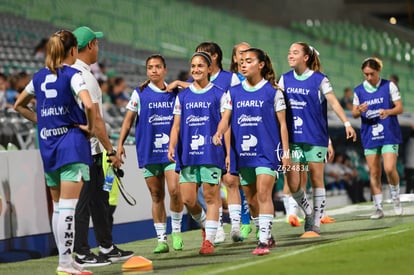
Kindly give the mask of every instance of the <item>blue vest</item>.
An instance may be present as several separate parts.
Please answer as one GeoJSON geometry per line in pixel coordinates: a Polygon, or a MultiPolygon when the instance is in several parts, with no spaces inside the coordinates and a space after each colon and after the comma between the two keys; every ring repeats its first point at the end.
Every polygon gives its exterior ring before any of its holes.
{"type": "Polygon", "coordinates": [[[319,88],[323,79],[326,76],[321,73],[315,72],[308,78],[302,81],[295,79],[293,69],[283,75],[285,93],[284,93],[287,103],[287,109],[286,118],[289,134],[290,143],[305,143],[316,146],[328,146],[328,138],[327,103],[325,98],[323,95],[319,96],[319,88]]]}
{"type": "Polygon", "coordinates": [[[198,94],[191,91],[190,87],[185,89],[178,94],[181,106],[180,132],[179,139],[177,146],[177,163],[180,167],[198,165],[213,165],[225,170],[224,159],[224,146],[215,146],[212,141],[212,136],[216,133],[218,124],[221,118],[220,108],[220,104],[224,91],[217,86],[213,85],[210,89],[203,93],[198,94]]]}
{"type": "Polygon", "coordinates": [[[141,108],[137,118],[135,135],[136,139],[136,149],[139,167],[142,168],[150,164],[154,164],[169,163],[168,156],[169,137],[173,120],[173,109],[176,96],[176,93],[172,92],[158,92],[154,91],[148,86],[146,86],[141,93],[137,87],[136,90],[139,94],[141,108]]]}
{"type": "Polygon", "coordinates": [[[358,85],[354,90],[359,99],[360,103],[368,102],[368,110],[361,114],[361,138],[364,149],[374,148],[388,144],[398,144],[402,143],[402,135],[397,116],[389,116],[384,119],[379,119],[379,109],[390,109],[394,107],[390,94],[390,81],[382,79],[377,91],[371,93],[365,90],[363,84],[358,85]]]}
{"type": "Polygon", "coordinates": [[[231,86],[231,85],[233,74],[232,72],[221,70],[218,75],[212,82],[213,83],[217,86],[221,88],[226,92],[228,91],[231,86]]]}
{"type": "Polygon", "coordinates": [[[230,166],[235,165],[237,169],[248,167],[266,167],[277,170],[281,158],[278,157],[278,152],[283,153],[277,150],[282,148],[280,141],[280,127],[276,115],[274,107],[276,90],[268,81],[263,87],[254,92],[246,91],[241,84],[230,88],[230,92],[232,104],[232,116],[231,121],[232,137],[231,144],[234,149],[231,153],[236,152],[236,157],[231,159],[235,159],[235,163],[230,166]]]}
{"type": "Polygon", "coordinates": [[[90,143],[83,131],[73,125],[78,124],[87,124],[86,116],[76,100],[70,85],[71,79],[74,74],[78,73],[78,70],[64,65],[63,68],[57,70],[57,77],[46,68],[39,70],[33,77],[33,82],[37,104],[38,135],[40,151],[43,162],[45,172],[49,172],[54,171],[67,164],[78,162],[91,165],[92,161],[90,143]]]}
{"type": "MultiPolygon", "coordinates": [[[[233,72],[226,71],[224,70],[220,70],[220,71],[216,78],[213,80],[211,82],[222,89],[225,92],[227,92],[231,86],[233,74],[233,72]]],[[[191,77],[186,81],[191,83],[195,80],[191,77]]]]}

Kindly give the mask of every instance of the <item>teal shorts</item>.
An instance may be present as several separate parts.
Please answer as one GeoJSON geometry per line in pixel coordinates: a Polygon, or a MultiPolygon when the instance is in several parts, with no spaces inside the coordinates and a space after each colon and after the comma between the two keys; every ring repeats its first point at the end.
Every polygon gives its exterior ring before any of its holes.
{"type": "Polygon", "coordinates": [[[183,168],[180,172],[180,180],[179,178],[180,183],[193,182],[199,184],[204,183],[215,184],[219,184],[221,180],[222,170],[216,166],[210,165],[198,165],[194,166],[187,166],[183,168]]]}
{"type": "Polygon", "coordinates": [[[239,170],[240,180],[240,184],[243,185],[248,185],[256,182],[256,179],[257,175],[264,174],[270,175],[276,178],[278,177],[278,175],[277,171],[267,167],[259,167],[255,168],[251,167],[248,167],[244,168],[240,168],[239,170]]]}
{"type": "Polygon", "coordinates": [[[89,167],[87,164],[81,163],[71,163],[66,165],[65,165],[54,171],[45,173],[46,183],[48,187],[54,187],[59,186],[61,181],[81,182],[82,178],[85,182],[90,180],[89,167]]]}
{"type": "Polygon", "coordinates": [[[175,170],[176,166],[176,164],[172,162],[170,163],[154,164],[146,165],[143,171],[144,178],[152,177],[153,176],[157,176],[165,173],[165,171],[174,170],[175,170]]]}
{"type": "Polygon", "coordinates": [[[291,162],[294,163],[320,162],[324,162],[326,157],[328,148],[323,146],[315,146],[305,143],[295,143],[290,145],[290,152],[291,162]]]}
{"type": "Polygon", "coordinates": [[[399,145],[397,144],[388,144],[386,145],[380,146],[375,148],[365,149],[364,151],[364,155],[373,155],[371,154],[381,155],[385,153],[394,153],[398,155],[399,147],[399,145]]]}

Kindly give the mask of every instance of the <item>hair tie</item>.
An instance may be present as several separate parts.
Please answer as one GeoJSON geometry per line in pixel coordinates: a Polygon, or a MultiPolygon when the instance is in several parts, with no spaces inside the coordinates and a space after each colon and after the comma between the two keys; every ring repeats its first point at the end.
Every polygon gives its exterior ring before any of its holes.
{"type": "Polygon", "coordinates": [[[310,50],[311,48],[312,53],[316,53],[317,57],[318,56],[320,55],[318,51],[313,47],[309,45],[310,50]]]}

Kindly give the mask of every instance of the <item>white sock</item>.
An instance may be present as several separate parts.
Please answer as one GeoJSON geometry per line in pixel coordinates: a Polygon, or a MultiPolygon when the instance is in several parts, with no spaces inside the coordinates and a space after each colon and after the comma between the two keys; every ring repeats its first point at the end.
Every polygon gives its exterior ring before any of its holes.
{"type": "Polygon", "coordinates": [[[154,228],[155,228],[158,240],[158,242],[165,242],[167,241],[166,230],[166,223],[154,223],[154,228]]]}
{"type": "Polygon", "coordinates": [[[399,198],[400,192],[400,184],[398,183],[397,185],[393,185],[389,184],[390,193],[392,200],[395,200],[399,198]]]}
{"type": "Polygon", "coordinates": [[[109,254],[107,253],[111,252],[114,248],[112,244],[111,247],[107,248],[105,248],[101,246],[99,246],[100,253],[101,252],[105,254],[109,254]]]}
{"type": "Polygon", "coordinates": [[[197,222],[201,228],[205,228],[206,218],[206,214],[203,208],[202,211],[200,214],[195,215],[191,214],[191,215],[193,219],[193,220],[197,222]]]}
{"type": "Polygon", "coordinates": [[[260,227],[259,239],[261,243],[266,243],[267,245],[269,238],[270,240],[272,226],[273,216],[274,215],[264,214],[259,214],[259,229],[260,227]]]}
{"type": "Polygon", "coordinates": [[[64,267],[71,266],[72,260],[73,262],[72,256],[75,234],[75,212],[76,206],[78,199],[60,199],[59,204],[59,214],[56,229],[57,233],[59,257],[59,266],[64,267]]]}
{"type": "Polygon", "coordinates": [[[231,221],[231,225],[232,231],[239,231],[240,229],[241,210],[241,204],[229,204],[228,206],[230,219],[231,221]]]}
{"type": "Polygon", "coordinates": [[[301,189],[297,192],[292,194],[292,196],[305,213],[305,215],[311,215],[312,213],[312,209],[304,191],[302,190],[304,189],[301,189]]]}
{"type": "Polygon", "coordinates": [[[170,210],[171,220],[172,232],[175,233],[181,232],[181,228],[183,213],[183,211],[179,212],[175,212],[170,210]]]}
{"type": "Polygon", "coordinates": [[[378,210],[383,210],[382,201],[383,197],[381,192],[380,194],[373,195],[373,199],[374,207],[378,210]]]}
{"type": "Polygon", "coordinates": [[[326,193],[325,188],[314,188],[313,196],[314,212],[314,225],[318,227],[320,227],[320,221],[324,214],[326,205],[326,193]]]}
{"type": "Polygon", "coordinates": [[[58,230],[58,226],[59,210],[59,202],[53,202],[53,206],[52,223],[52,229],[56,245],[58,245],[59,242],[58,237],[58,233],[57,235],[58,230]]]}
{"type": "Polygon", "coordinates": [[[219,226],[218,221],[212,220],[206,220],[205,222],[205,226],[206,240],[210,241],[212,244],[216,235],[218,226],[219,226]]]}
{"type": "Polygon", "coordinates": [[[219,219],[218,221],[219,227],[223,227],[223,217],[222,219],[223,213],[223,209],[221,206],[219,209],[219,219]]]}
{"type": "Polygon", "coordinates": [[[290,214],[289,209],[290,211],[289,206],[289,199],[290,195],[286,194],[283,194],[282,197],[283,204],[286,212],[286,217],[289,217],[290,214]]]}
{"type": "Polygon", "coordinates": [[[289,214],[292,215],[296,215],[297,217],[298,213],[298,208],[299,208],[298,204],[295,199],[291,196],[290,195],[288,199],[289,205],[288,204],[289,210],[289,214]]]}

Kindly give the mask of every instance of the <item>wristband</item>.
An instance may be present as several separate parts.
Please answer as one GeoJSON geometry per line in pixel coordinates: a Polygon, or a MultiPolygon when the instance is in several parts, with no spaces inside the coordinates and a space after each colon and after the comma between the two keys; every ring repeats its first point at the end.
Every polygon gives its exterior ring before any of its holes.
{"type": "Polygon", "coordinates": [[[117,152],[115,151],[117,150],[112,150],[111,152],[107,152],[106,155],[107,157],[114,156],[115,156],[117,152]]]}
{"type": "Polygon", "coordinates": [[[344,122],[344,124],[345,127],[350,127],[351,125],[352,124],[348,121],[344,122]]]}

